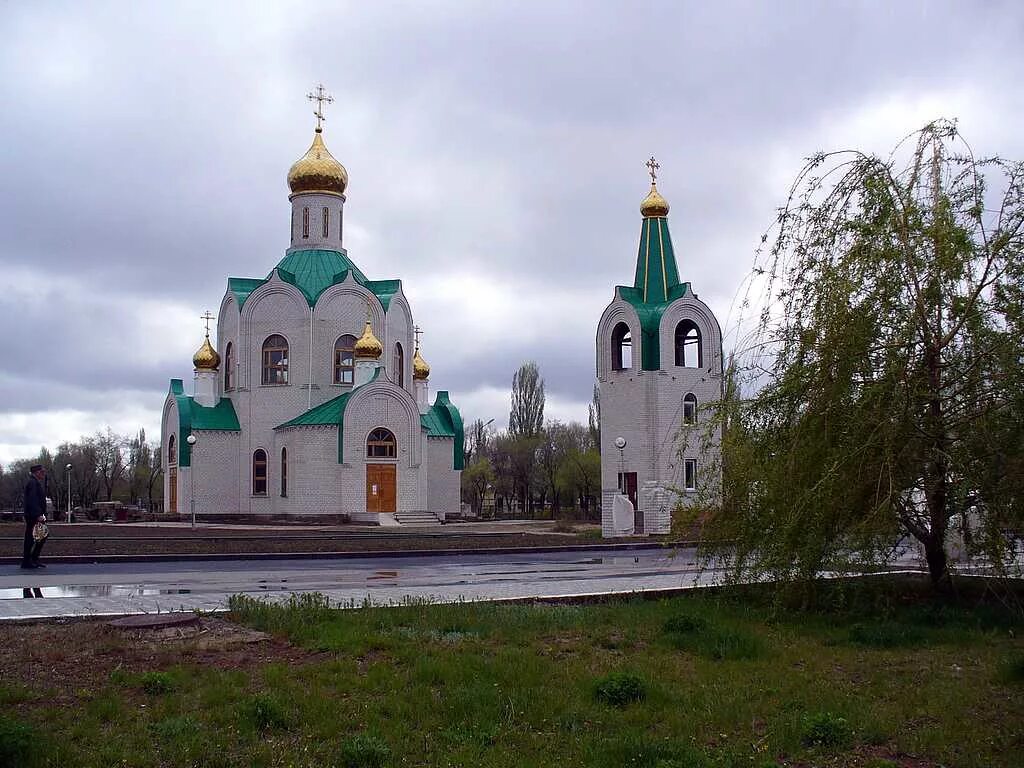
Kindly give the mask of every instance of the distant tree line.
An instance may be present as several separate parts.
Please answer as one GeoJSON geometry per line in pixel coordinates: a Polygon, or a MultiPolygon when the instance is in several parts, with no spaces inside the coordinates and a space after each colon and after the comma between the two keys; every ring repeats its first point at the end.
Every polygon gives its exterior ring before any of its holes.
{"type": "Polygon", "coordinates": [[[597,501],[600,495],[599,410],[596,388],[588,425],[544,419],[545,393],[543,379],[535,362],[530,361],[522,364],[513,377],[508,427],[506,431],[493,432],[488,429],[489,423],[478,419],[466,426],[465,467],[462,474],[462,497],[475,514],[490,513],[533,517],[550,514],[554,517],[595,518],[599,513],[597,501]]]}
{"type": "Polygon", "coordinates": [[[29,467],[36,464],[42,464],[47,471],[49,492],[57,511],[67,510],[69,492],[72,507],[90,507],[97,501],[120,501],[139,505],[151,511],[157,511],[162,501],[162,467],[159,443],[148,443],[144,429],[133,435],[119,435],[108,428],[91,436],[85,436],[74,442],[64,442],[53,452],[43,447],[35,457],[18,460],[0,466],[0,510],[20,510],[29,467]],[[67,467],[71,464],[69,488],[67,467]]]}

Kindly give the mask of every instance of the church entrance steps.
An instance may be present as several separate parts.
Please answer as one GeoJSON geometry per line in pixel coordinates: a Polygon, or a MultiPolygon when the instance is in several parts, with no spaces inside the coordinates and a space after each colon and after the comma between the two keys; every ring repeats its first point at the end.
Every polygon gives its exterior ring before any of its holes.
{"type": "Polygon", "coordinates": [[[438,525],[442,522],[435,514],[423,511],[405,511],[395,513],[394,517],[400,525],[409,526],[438,525]]]}

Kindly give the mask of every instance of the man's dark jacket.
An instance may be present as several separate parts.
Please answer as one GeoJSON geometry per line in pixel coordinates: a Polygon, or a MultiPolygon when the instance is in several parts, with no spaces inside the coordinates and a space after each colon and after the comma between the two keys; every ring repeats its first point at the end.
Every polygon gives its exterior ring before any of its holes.
{"type": "Polygon", "coordinates": [[[45,489],[42,483],[32,475],[25,486],[24,499],[24,515],[26,523],[34,525],[40,516],[44,515],[46,511],[46,504],[45,489]]]}

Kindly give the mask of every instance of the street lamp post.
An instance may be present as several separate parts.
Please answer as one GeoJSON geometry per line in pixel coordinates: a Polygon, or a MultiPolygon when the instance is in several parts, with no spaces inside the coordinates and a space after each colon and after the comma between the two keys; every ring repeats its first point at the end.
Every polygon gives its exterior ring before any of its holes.
{"type": "Polygon", "coordinates": [[[190,498],[191,520],[191,527],[195,529],[196,520],[194,490],[194,483],[195,461],[194,449],[197,439],[194,434],[190,434],[186,439],[186,441],[190,447],[190,465],[189,469],[190,485],[190,498]]]}
{"type": "Polygon", "coordinates": [[[67,523],[71,523],[72,519],[71,504],[71,478],[72,464],[68,463],[66,466],[67,488],[67,523]]]}

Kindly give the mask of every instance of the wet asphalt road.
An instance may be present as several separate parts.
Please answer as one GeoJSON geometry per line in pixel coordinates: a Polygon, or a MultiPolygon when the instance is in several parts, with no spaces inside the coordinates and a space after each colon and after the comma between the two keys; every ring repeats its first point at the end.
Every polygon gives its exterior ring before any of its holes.
{"type": "Polygon", "coordinates": [[[335,603],[360,605],[367,600],[375,604],[393,604],[412,599],[440,601],[548,598],[682,589],[719,583],[723,574],[717,569],[700,568],[693,549],[650,549],[625,551],[578,550],[554,553],[427,555],[411,557],[368,557],[355,559],[233,560],[202,562],[55,564],[44,570],[24,571],[10,565],[0,569],[0,619],[151,613],[173,610],[224,610],[229,596],[238,593],[282,599],[295,592],[323,592],[335,603]]]}

